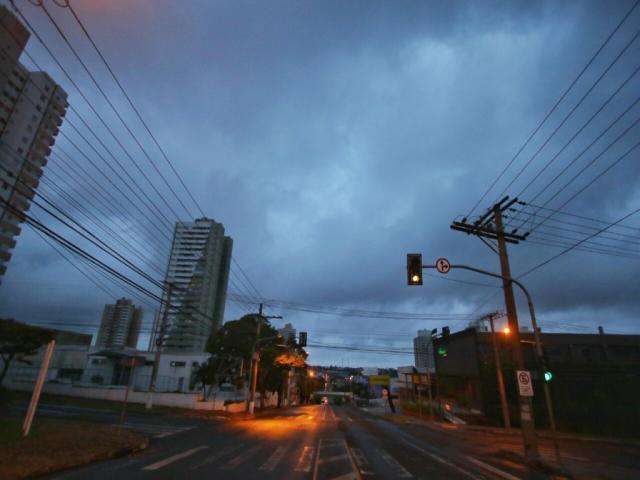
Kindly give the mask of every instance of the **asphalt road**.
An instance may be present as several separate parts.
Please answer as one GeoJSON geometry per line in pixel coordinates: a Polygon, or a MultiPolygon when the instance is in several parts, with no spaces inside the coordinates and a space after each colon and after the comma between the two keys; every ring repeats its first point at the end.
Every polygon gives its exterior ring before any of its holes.
{"type": "MultiPolygon", "coordinates": [[[[318,406],[314,405],[285,410],[280,413],[259,416],[253,419],[185,419],[131,415],[128,419],[129,428],[137,428],[149,434],[152,439],[148,449],[135,455],[93,464],[49,477],[59,479],[155,479],[202,478],[231,479],[301,479],[324,480],[373,479],[515,479],[528,477],[528,473],[517,459],[506,460],[495,456],[496,449],[507,449],[514,440],[483,435],[476,438],[463,438],[458,431],[412,425],[397,425],[352,407],[318,406]]],[[[42,415],[73,413],[73,409],[58,406],[40,411],[42,415]]],[[[99,421],[115,421],[114,412],[94,412],[99,421]]],[[[594,475],[582,478],[609,478],[594,475]]],[[[536,478],[555,478],[547,475],[536,478]]]]}

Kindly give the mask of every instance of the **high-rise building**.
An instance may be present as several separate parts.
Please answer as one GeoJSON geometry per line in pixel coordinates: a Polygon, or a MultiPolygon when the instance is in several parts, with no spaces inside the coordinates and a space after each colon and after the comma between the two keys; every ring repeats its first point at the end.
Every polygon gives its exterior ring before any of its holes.
{"type": "Polygon", "coordinates": [[[21,231],[22,214],[28,210],[54,143],[68,105],[66,92],[44,72],[30,72],[19,62],[19,58],[28,41],[29,32],[7,8],[0,6],[0,199],[0,281],[5,272],[18,236],[21,231]]]}
{"type": "Polygon", "coordinates": [[[285,343],[290,341],[291,340],[295,341],[296,339],[296,335],[297,331],[296,330],[292,325],[291,323],[286,323],[282,328],[278,329],[278,333],[282,336],[285,342],[285,343]]]}
{"type": "Polygon", "coordinates": [[[96,346],[100,348],[111,349],[120,349],[125,347],[136,348],[138,341],[142,319],[142,310],[140,307],[136,308],[132,301],[126,298],[122,298],[117,300],[116,304],[111,304],[105,305],[97,338],[96,346]]]}
{"type": "Polygon", "coordinates": [[[223,225],[207,218],[200,218],[192,222],[177,222],[175,227],[172,247],[166,279],[167,285],[172,284],[171,309],[168,316],[170,326],[165,344],[165,350],[176,352],[203,352],[210,334],[222,325],[224,314],[233,242],[231,238],[224,235],[225,231],[223,225]]]}
{"type": "Polygon", "coordinates": [[[433,341],[429,330],[418,330],[418,335],[413,339],[414,350],[415,366],[419,369],[427,369],[431,372],[435,372],[435,365],[433,345],[433,341]]]}

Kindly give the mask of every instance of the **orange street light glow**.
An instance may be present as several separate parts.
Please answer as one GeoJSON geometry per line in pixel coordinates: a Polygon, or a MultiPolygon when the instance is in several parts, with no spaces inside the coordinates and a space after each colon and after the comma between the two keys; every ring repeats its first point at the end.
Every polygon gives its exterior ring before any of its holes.
{"type": "Polygon", "coordinates": [[[505,328],[504,326],[503,333],[506,335],[510,334],[511,332],[510,328],[507,325],[505,328]]]}

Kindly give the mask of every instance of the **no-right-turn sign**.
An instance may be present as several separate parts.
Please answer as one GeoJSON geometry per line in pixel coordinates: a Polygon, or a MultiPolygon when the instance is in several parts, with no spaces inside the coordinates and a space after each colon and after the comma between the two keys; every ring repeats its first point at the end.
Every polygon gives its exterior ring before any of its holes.
{"type": "Polygon", "coordinates": [[[519,391],[520,396],[532,397],[534,394],[533,388],[531,380],[531,375],[529,371],[521,370],[516,371],[519,391]]]}

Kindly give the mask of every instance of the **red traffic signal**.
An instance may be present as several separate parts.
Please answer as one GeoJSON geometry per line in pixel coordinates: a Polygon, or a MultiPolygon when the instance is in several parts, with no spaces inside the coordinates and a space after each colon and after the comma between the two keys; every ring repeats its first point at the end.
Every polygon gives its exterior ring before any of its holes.
{"type": "Polygon", "coordinates": [[[422,270],[422,255],[418,253],[419,254],[407,254],[407,285],[423,285],[422,270]]]}

